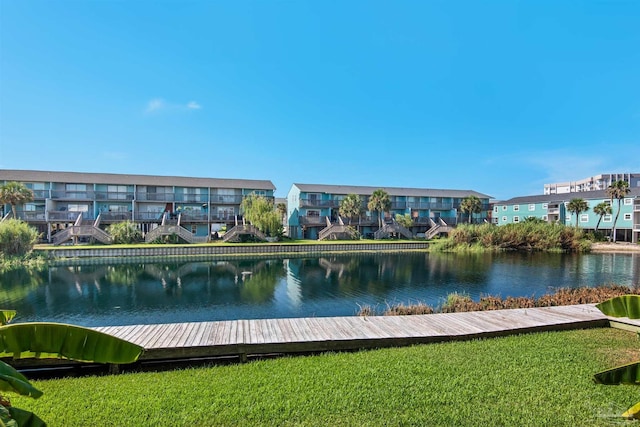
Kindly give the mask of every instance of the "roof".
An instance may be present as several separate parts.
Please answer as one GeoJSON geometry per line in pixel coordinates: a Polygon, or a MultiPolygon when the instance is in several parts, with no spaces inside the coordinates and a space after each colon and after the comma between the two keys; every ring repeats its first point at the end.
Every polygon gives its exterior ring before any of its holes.
{"type": "Polygon", "coordinates": [[[421,188],[387,187],[358,186],[340,185],[306,184],[294,183],[294,185],[303,192],[334,194],[342,195],[353,194],[370,196],[376,189],[382,189],[391,196],[437,197],[444,197],[463,198],[473,195],[484,200],[491,197],[488,195],[471,190],[430,189],[421,188]]]}
{"type": "MultiPolygon", "coordinates": [[[[571,199],[580,198],[587,200],[598,199],[610,199],[610,197],[607,193],[607,190],[597,190],[595,191],[575,192],[569,193],[542,195],[522,196],[513,198],[508,200],[494,203],[497,205],[509,205],[533,203],[549,203],[570,201],[571,199]]],[[[629,197],[636,197],[640,196],[640,188],[630,188],[629,197]]]]}
{"type": "Polygon", "coordinates": [[[0,169],[0,180],[8,181],[31,182],[83,183],[88,184],[139,185],[195,187],[220,188],[235,188],[269,190],[275,190],[274,184],[268,180],[228,179],[169,176],[140,175],[124,174],[98,173],[69,172],[22,170],[8,170],[0,169]]]}

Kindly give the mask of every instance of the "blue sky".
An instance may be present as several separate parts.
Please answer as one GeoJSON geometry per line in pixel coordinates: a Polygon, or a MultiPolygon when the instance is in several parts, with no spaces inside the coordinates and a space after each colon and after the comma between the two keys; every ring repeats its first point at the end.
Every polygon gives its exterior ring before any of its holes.
{"type": "Polygon", "coordinates": [[[542,193],[543,183],[579,179],[599,173],[640,171],[640,2],[636,1],[219,1],[66,1],[0,0],[0,168],[262,179],[275,183],[278,196],[285,196],[293,182],[476,190],[499,199],[542,193]]]}

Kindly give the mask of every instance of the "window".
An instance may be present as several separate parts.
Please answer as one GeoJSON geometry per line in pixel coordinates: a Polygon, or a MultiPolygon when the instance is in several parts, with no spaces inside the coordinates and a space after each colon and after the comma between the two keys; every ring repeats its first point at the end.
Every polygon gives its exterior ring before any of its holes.
{"type": "Polygon", "coordinates": [[[502,205],[502,210],[505,211],[507,210],[507,206],[505,204],[503,207],[502,205]]]}
{"type": "Polygon", "coordinates": [[[128,206],[124,205],[109,205],[108,208],[109,212],[116,212],[121,213],[128,212],[128,206]]]}
{"type": "Polygon", "coordinates": [[[570,222],[571,220],[571,215],[567,215],[565,218],[567,222],[570,222]]]}
{"type": "Polygon", "coordinates": [[[519,223],[520,218],[518,217],[520,216],[514,216],[513,218],[513,222],[515,223],[519,223]]]}
{"type": "Polygon", "coordinates": [[[548,205],[547,203],[543,203],[542,205],[542,209],[548,209],[548,205]]]}
{"type": "Polygon", "coordinates": [[[86,191],[86,184],[66,184],[65,187],[67,191],[86,191]]]}
{"type": "Polygon", "coordinates": [[[32,203],[28,203],[24,205],[24,211],[36,211],[36,205],[32,203]]]}
{"type": "Polygon", "coordinates": [[[528,210],[530,211],[534,211],[535,209],[535,204],[529,204],[528,206],[528,210]]]}
{"type": "Polygon", "coordinates": [[[632,214],[630,213],[625,213],[624,216],[624,220],[626,221],[630,221],[632,218],[632,214]]]}
{"type": "Polygon", "coordinates": [[[603,216],[603,222],[612,222],[612,216],[611,214],[607,214],[603,216]]]}
{"type": "Polygon", "coordinates": [[[307,213],[308,216],[311,217],[319,217],[320,215],[320,211],[318,210],[308,210],[307,213]]]}
{"type": "Polygon", "coordinates": [[[623,204],[627,206],[628,206],[632,205],[633,201],[631,198],[624,198],[623,204]]]}
{"type": "Polygon", "coordinates": [[[513,207],[513,211],[516,212],[520,211],[519,210],[519,207],[521,206],[518,205],[514,205],[513,207]]]}
{"type": "Polygon", "coordinates": [[[589,217],[588,214],[581,214],[580,217],[580,222],[585,223],[589,221],[589,217]]]}
{"type": "Polygon", "coordinates": [[[497,213],[498,211],[498,206],[494,206],[494,207],[493,211],[497,213]]]}
{"type": "Polygon", "coordinates": [[[548,221],[548,217],[547,215],[543,215],[542,218],[543,221],[548,221]]]}
{"type": "Polygon", "coordinates": [[[505,216],[502,217],[502,222],[507,222],[507,217],[505,216]]]}

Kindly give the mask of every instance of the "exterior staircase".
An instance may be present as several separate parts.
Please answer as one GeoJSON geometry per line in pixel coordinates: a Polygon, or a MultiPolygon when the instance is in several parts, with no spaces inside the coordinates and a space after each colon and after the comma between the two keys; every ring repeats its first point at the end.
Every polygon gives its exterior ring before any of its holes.
{"type": "Polygon", "coordinates": [[[396,233],[405,237],[409,239],[413,238],[413,233],[409,230],[399,224],[395,220],[390,223],[383,224],[383,227],[378,230],[374,233],[374,239],[382,239],[389,238],[392,233],[396,233]]]}
{"type": "Polygon", "coordinates": [[[225,242],[236,242],[240,241],[240,235],[252,235],[257,238],[263,241],[267,240],[266,235],[253,225],[249,224],[237,224],[232,228],[225,233],[222,239],[225,242]]]}
{"type": "Polygon", "coordinates": [[[110,235],[103,230],[99,228],[99,226],[101,219],[99,214],[93,224],[83,224],[82,213],[79,213],[74,225],[67,228],[57,233],[53,237],[53,244],[57,246],[70,240],[74,240],[74,244],[77,243],[78,239],[82,237],[86,237],[94,239],[102,243],[108,244],[112,243],[112,239],[110,235]]]}
{"type": "Polygon", "coordinates": [[[441,233],[447,233],[451,231],[453,227],[449,226],[445,221],[440,218],[437,218],[439,222],[435,222],[431,217],[429,220],[432,227],[425,233],[425,237],[427,240],[431,239],[437,235],[441,233]]]}
{"type": "Polygon", "coordinates": [[[167,215],[166,211],[163,215],[161,224],[154,229],[146,233],[145,238],[145,242],[150,243],[163,236],[171,236],[175,235],[189,243],[204,243],[208,242],[208,236],[197,236],[180,225],[181,221],[181,213],[178,217],[178,221],[171,221],[167,219],[167,215]]]}
{"type": "Polygon", "coordinates": [[[327,226],[318,233],[318,240],[324,240],[329,239],[334,240],[342,238],[347,238],[351,239],[355,238],[355,233],[352,228],[344,224],[344,222],[339,215],[337,223],[331,223],[329,219],[326,217],[327,226]]]}

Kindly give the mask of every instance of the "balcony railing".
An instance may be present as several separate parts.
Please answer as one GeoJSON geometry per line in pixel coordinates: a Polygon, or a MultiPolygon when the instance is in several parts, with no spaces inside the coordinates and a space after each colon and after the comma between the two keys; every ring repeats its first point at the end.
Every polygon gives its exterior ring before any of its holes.
{"type": "Polygon", "coordinates": [[[64,222],[75,221],[78,217],[81,213],[83,220],[91,220],[95,219],[91,213],[87,212],[63,211],[48,211],[48,220],[51,221],[66,221],[64,222]]]}
{"type": "MultiPolygon", "coordinates": [[[[101,217],[102,221],[109,222],[117,222],[128,221],[132,220],[132,212],[102,212],[101,217]]],[[[84,219],[84,214],[83,217],[84,219]]]]}
{"type": "Polygon", "coordinates": [[[299,221],[301,225],[326,225],[327,216],[299,216],[299,221]]]}
{"type": "Polygon", "coordinates": [[[46,217],[46,215],[44,211],[18,211],[17,214],[18,218],[25,221],[29,221],[33,222],[38,221],[45,221],[46,217]]]}
{"type": "Polygon", "coordinates": [[[136,212],[135,215],[135,220],[138,221],[161,221],[163,216],[164,212],[151,212],[143,211],[141,212],[136,212]]]}
{"type": "Polygon", "coordinates": [[[35,199],[45,199],[49,197],[49,190],[31,190],[35,199]]]}
{"type": "Polygon", "coordinates": [[[84,200],[93,200],[95,196],[95,192],[91,190],[81,191],[51,190],[51,199],[63,199],[84,200]]]}
{"type": "Polygon", "coordinates": [[[336,200],[324,200],[318,199],[300,198],[300,206],[303,207],[307,206],[316,207],[340,207],[340,201],[336,200]]]}
{"type": "Polygon", "coordinates": [[[214,204],[230,204],[237,205],[241,204],[242,200],[243,200],[243,196],[239,195],[219,195],[213,194],[211,197],[211,203],[214,204]]]}
{"type": "Polygon", "coordinates": [[[634,212],[640,212],[640,200],[635,200],[634,203],[633,208],[634,212]]]}
{"type": "Polygon", "coordinates": [[[175,194],[168,192],[158,193],[140,192],[136,192],[136,200],[141,201],[153,201],[172,202],[175,198],[175,194]]]}
{"type": "Polygon", "coordinates": [[[175,197],[175,201],[179,202],[194,203],[204,203],[208,202],[208,195],[204,194],[182,194],[178,193],[175,197]]]}
{"type": "Polygon", "coordinates": [[[118,192],[100,191],[95,192],[95,196],[97,200],[133,200],[134,196],[134,192],[118,192]]]}

